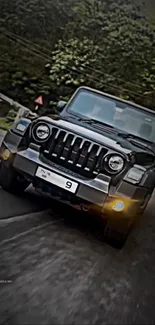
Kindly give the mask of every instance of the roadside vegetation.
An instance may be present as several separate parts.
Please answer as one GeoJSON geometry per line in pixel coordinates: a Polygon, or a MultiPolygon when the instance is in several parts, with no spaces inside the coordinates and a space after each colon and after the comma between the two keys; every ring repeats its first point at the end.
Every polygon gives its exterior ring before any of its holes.
{"type": "Polygon", "coordinates": [[[8,123],[6,119],[4,118],[0,118],[0,129],[5,130],[7,130],[11,127],[12,123],[8,123]]]}
{"type": "MultiPolygon", "coordinates": [[[[33,102],[36,97],[41,94],[47,99],[44,110],[52,112],[59,97],[66,99],[79,85],[87,85],[155,109],[155,7],[152,0],[147,2],[138,0],[90,0],[48,0],[44,1],[36,0],[23,1],[19,0],[0,0],[0,7],[1,16],[0,21],[0,91],[26,106],[33,109],[33,102]]],[[[11,123],[7,118],[0,118],[0,127],[4,128],[11,123]]]]}
{"type": "Polygon", "coordinates": [[[0,110],[0,125],[0,129],[4,130],[8,130],[12,125],[14,121],[19,108],[13,105],[10,105],[10,104],[3,101],[1,101],[0,110]],[[3,111],[3,114],[1,114],[2,113],[3,111]]]}

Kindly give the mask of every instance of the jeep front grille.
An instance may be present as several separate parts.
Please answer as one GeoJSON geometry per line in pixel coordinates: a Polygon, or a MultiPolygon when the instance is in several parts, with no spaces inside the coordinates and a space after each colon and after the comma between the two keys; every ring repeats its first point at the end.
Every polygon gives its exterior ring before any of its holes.
{"type": "Polygon", "coordinates": [[[47,144],[43,149],[43,155],[49,160],[67,168],[83,176],[94,178],[99,172],[100,160],[107,152],[109,150],[95,143],[82,137],[58,128],[53,127],[52,131],[52,135],[47,144]]]}

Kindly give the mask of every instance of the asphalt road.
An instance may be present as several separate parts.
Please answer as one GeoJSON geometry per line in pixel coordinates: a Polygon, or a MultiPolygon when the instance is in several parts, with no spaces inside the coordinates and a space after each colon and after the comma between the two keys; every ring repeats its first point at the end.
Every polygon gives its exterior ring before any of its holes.
{"type": "Polygon", "coordinates": [[[99,237],[101,230],[93,219],[89,220],[80,215],[73,210],[36,195],[30,188],[21,198],[11,195],[0,189],[0,324],[20,325],[27,324],[76,324],[91,324],[95,325],[108,324],[155,324],[155,289],[155,223],[153,198],[146,212],[132,232],[124,248],[119,251],[103,243],[99,237]]]}

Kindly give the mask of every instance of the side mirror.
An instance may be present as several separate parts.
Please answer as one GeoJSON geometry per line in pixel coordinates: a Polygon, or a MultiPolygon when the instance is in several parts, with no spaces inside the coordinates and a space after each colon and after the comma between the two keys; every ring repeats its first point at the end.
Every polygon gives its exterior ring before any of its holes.
{"type": "Polygon", "coordinates": [[[57,106],[57,110],[60,112],[63,110],[67,103],[66,101],[59,101],[57,106]]]}

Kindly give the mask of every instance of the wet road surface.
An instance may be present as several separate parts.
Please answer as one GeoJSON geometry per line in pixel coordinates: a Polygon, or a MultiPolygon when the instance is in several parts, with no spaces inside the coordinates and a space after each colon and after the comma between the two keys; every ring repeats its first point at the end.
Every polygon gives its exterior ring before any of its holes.
{"type": "Polygon", "coordinates": [[[7,193],[0,188],[0,324],[64,324],[155,324],[155,318],[155,239],[154,196],[147,210],[132,232],[123,250],[117,250],[107,245],[100,240],[101,230],[93,219],[89,219],[71,209],[36,195],[31,188],[21,198],[7,193]]]}

